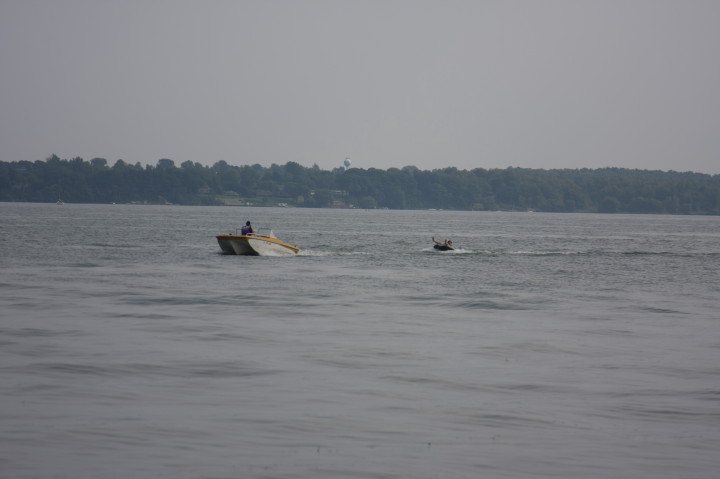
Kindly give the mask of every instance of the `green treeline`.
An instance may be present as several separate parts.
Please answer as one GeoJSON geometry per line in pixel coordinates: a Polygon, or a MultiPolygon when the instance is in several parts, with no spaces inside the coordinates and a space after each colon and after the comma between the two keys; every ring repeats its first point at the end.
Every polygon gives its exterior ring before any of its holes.
{"type": "Polygon", "coordinates": [[[88,162],[79,157],[69,160],[52,155],[44,161],[0,162],[0,201],[54,202],[60,199],[72,203],[170,203],[188,205],[235,205],[364,208],[475,210],[506,210],[551,212],[647,213],[720,215],[720,176],[688,172],[666,172],[615,168],[567,170],[543,170],[518,168],[458,170],[452,167],[427,171],[410,166],[385,170],[353,168],[349,169],[321,170],[317,165],[308,168],[294,162],[266,167],[260,165],[232,166],[221,160],[210,167],[188,161],[177,167],[172,159],[160,159],[155,166],[126,163],[119,159],[111,167],[104,158],[94,158],[88,162]]]}

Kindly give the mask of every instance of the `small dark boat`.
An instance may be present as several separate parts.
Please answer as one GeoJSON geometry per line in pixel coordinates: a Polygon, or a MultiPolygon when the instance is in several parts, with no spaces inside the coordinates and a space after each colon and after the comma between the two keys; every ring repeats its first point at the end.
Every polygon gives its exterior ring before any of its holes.
{"type": "Polygon", "coordinates": [[[443,242],[436,240],[433,235],[432,240],[434,244],[434,249],[441,251],[450,251],[455,249],[451,240],[447,240],[447,239],[443,242]]]}

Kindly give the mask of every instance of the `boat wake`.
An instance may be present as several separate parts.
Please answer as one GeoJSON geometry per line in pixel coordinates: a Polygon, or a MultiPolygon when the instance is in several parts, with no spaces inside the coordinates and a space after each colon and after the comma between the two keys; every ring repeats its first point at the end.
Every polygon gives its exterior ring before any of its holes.
{"type": "Polygon", "coordinates": [[[372,253],[360,251],[342,251],[320,250],[301,250],[296,256],[320,257],[353,256],[369,255],[372,253]]]}
{"type": "Polygon", "coordinates": [[[476,252],[471,250],[461,248],[457,248],[450,250],[438,250],[433,247],[429,247],[422,250],[424,252],[429,252],[435,254],[451,255],[462,254],[471,254],[476,252]]]}

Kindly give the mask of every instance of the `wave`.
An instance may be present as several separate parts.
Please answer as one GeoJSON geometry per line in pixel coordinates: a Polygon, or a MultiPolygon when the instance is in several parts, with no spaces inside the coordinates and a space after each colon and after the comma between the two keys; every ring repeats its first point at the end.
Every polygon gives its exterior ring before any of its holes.
{"type": "Polygon", "coordinates": [[[424,248],[421,251],[435,254],[448,255],[476,254],[476,252],[472,250],[460,248],[457,248],[453,250],[449,250],[445,251],[437,250],[432,247],[424,248]]]}
{"type": "Polygon", "coordinates": [[[98,242],[94,243],[91,242],[84,246],[84,248],[111,248],[134,249],[138,249],[144,246],[136,244],[120,243],[102,243],[98,242]]]}
{"type": "Polygon", "coordinates": [[[619,254],[631,256],[668,256],[685,258],[702,257],[716,257],[720,256],[720,252],[683,252],[661,251],[625,251],[623,252],[616,252],[616,254],[619,254]]]}
{"type": "MultiPolygon", "coordinates": [[[[448,255],[505,256],[528,256],[549,257],[556,256],[561,257],[584,256],[661,256],[685,258],[704,257],[720,257],[720,252],[686,252],[637,250],[617,251],[596,249],[580,250],[505,250],[455,248],[455,250],[441,251],[429,247],[413,251],[425,254],[448,255]]],[[[301,249],[296,256],[301,257],[332,257],[373,256],[376,252],[358,250],[336,249],[321,246],[310,249],[301,249]]],[[[81,263],[70,266],[87,267],[101,266],[93,263],[81,263]]],[[[399,249],[397,253],[412,253],[413,250],[399,249]]],[[[223,256],[223,252],[217,252],[218,255],[223,256]]],[[[276,255],[281,258],[287,255],[276,255]]]]}
{"type": "Polygon", "coordinates": [[[491,256],[557,256],[561,257],[580,256],[662,256],[682,258],[697,258],[716,257],[720,256],[720,252],[684,252],[662,251],[646,251],[638,250],[622,251],[600,250],[596,249],[588,250],[460,250],[441,252],[435,251],[431,249],[425,249],[422,251],[430,251],[443,254],[461,253],[491,256]]]}
{"type": "Polygon", "coordinates": [[[686,315],[691,313],[667,308],[661,308],[649,306],[638,306],[630,309],[635,309],[639,311],[658,314],[681,314],[686,315]]]}
{"type": "Polygon", "coordinates": [[[502,302],[487,300],[467,300],[452,304],[449,304],[448,306],[461,309],[478,310],[487,310],[510,311],[514,310],[518,311],[525,310],[536,309],[536,306],[531,307],[527,305],[520,304],[516,302],[511,303],[509,302],[502,302]]]}
{"type": "Polygon", "coordinates": [[[331,250],[311,249],[306,250],[302,250],[295,256],[318,257],[325,257],[348,256],[358,256],[371,255],[371,253],[364,251],[345,251],[331,250]]]}
{"type": "Polygon", "coordinates": [[[230,378],[247,377],[273,374],[279,371],[264,368],[245,362],[217,362],[209,361],[203,362],[177,361],[166,365],[162,365],[142,363],[133,363],[94,365],[81,363],[37,363],[23,367],[21,372],[25,374],[41,373],[43,372],[73,375],[102,376],[143,377],[151,376],[172,377],[199,377],[230,378]]]}

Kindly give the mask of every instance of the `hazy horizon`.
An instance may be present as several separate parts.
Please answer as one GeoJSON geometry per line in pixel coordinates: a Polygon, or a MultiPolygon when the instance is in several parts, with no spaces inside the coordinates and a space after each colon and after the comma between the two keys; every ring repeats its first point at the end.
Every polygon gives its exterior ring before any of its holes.
{"type": "Polygon", "coordinates": [[[211,165],[221,160],[234,165],[296,162],[306,167],[337,168],[347,156],[359,169],[415,166],[424,170],[448,167],[463,169],[516,167],[546,169],[611,167],[720,174],[720,58],[715,50],[720,43],[720,1],[627,0],[470,1],[388,0],[209,1],[159,0],[108,2],[88,0],[0,0],[0,161],[38,161],[52,155],[155,165],[160,158],[211,165]]]}

